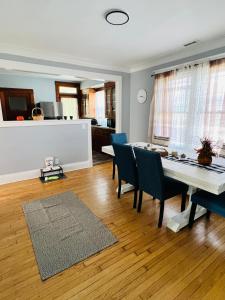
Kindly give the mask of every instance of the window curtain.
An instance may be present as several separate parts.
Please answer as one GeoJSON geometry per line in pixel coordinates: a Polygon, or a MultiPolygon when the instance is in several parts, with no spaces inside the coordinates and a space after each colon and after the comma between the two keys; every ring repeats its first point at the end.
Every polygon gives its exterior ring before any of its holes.
{"type": "Polygon", "coordinates": [[[204,126],[204,130],[203,135],[215,140],[219,145],[225,142],[225,59],[221,59],[223,60],[218,60],[210,62],[210,73],[208,87],[207,96],[205,100],[204,126]]]}
{"type": "Polygon", "coordinates": [[[173,71],[160,74],[156,74],[155,79],[153,97],[150,106],[149,132],[149,136],[151,141],[153,136],[160,137],[169,138],[171,131],[171,112],[170,107],[172,104],[171,102],[172,98],[171,91],[170,87],[174,77],[174,72],[173,71]]]}
{"type": "Polygon", "coordinates": [[[207,86],[209,78],[209,63],[202,64],[177,71],[174,82],[172,103],[171,112],[171,120],[170,141],[169,145],[174,148],[188,150],[192,150],[199,145],[201,139],[204,135],[204,124],[205,102],[207,94],[207,86]]]}
{"type": "Polygon", "coordinates": [[[191,150],[199,145],[200,138],[207,137],[220,144],[225,141],[225,63],[225,59],[212,62],[208,62],[156,75],[154,86],[154,91],[151,105],[149,127],[149,134],[150,138],[155,137],[169,138],[169,146],[176,149],[191,150]]]}
{"type": "Polygon", "coordinates": [[[93,89],[89,89],[88,96],[88,114],[86,114],[90,117],[94,118],[96,114],[96,98],[95,91],[93,89]]]}

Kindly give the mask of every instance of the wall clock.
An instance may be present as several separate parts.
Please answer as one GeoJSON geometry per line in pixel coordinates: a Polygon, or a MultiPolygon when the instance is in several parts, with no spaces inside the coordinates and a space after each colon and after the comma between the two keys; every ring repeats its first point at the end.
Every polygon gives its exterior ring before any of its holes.
{"type": "Polygon", "coordinates": [[[147,100],[147,93],[145,89],[140,89],[137,94],[137,101],[142,104],[143,103],[147,100]]]}

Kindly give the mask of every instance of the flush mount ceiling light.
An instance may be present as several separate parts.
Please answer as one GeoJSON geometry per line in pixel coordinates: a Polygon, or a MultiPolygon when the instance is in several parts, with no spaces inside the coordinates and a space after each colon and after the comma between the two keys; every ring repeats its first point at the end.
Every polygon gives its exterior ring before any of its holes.
{"type": "Polygon", "coordinates": [[[105,18],[108,23],[112,25],[122,25],[126,24],[129,20],[129,15],[125,12],[121,10],[115,9],[116,10],[112,10],[106,13],[105,18]]]}

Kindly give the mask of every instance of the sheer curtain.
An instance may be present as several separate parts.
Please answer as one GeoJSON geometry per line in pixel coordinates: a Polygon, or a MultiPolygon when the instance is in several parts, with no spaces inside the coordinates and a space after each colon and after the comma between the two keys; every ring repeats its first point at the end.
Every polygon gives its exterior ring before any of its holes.
{"type": "Polygon", "coordinates": [[[174,148],[186,150],[190,150],[199,145],[200,141],[204,134],[204,121],[205,101],[207,94],[207,87],[209,75],[209,63],[205,63],[176,71],[176,77],[174,81],[174,86],[173,91],[171,125],[170,141],[169,145],[174,148]]]}
{"type": "Polygon", "coordinates": [[[225,141],[225,82],[225,59],[218,60],[210,62],[210,73],[208,87],[207,96],[205,102],[204,123],[204,127],[203,134],[220,143],[225,141]]]}
{"type": "MultiPolygon", "coordinates": [[[[153,127],[154,136],[159,137],[169,138],[171,134],[171,123],[172,113],[171,109],[172,105],[172,90],[171,86],[173,83],[174,75],[174,71],[156,75],[154,87],[154,92],[150,110],[151,113],[154,109],[154,114],[152,114],[153,122],[149,124],[153,127]]],[[[149,132],[152,130],[150,128],[149,132]]]]}
{"type": "Polygon", "coordinates": [[[151,107],[153,114],[150,116],[149,129],[153,136],[167,138],[169,139],[169,145],[173,148],[178,149],[191,150],[199,145],[200,139],[206,136],[216,142],[222,139],[225,143],[225,60],[220,60],[215,62],[208,62],[157,75],[155,79],[154,92],[151,107]]]}

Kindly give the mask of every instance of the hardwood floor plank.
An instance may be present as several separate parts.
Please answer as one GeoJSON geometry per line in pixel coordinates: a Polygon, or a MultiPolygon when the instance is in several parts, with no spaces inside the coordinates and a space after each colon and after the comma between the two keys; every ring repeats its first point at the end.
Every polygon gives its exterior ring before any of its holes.
{"type": "MultiPolygon", "coordinates": [[[[218,256],[216,260],[214,260],[207,268],[207,272],[205,269],[196,277],[192,276],[192,274],[189,275],[191,278],[188,285],[187,284],[185,288],[182,288],[182,290],[180,294],[174,299],[178,300],[191,298],[194,299],[203,299],[203,297],[215,284],[224,274],[225,273],[224,264],[225,259],[224,255],[222,256],[218,256]],[[215,273],[214,274],[213,279],[211,276],[211,272],[215,273]]],[[[177,292],[176,287],[172,288],[177,292]]],[[[190,278],[185,278],[186,282],[190,278]]]]}
{"type": "Polygon", "coordinates": [[[202,299],[205,300],[210,300],[215,299],[220,300],[224,300],[225,296],[225,275],[223,275],[215,284],[211,289],[202,299]]]}
{"type": "Polygon", "coordinates": [[[209,222],[203,217],[195,223],[192,230],[185,229],[176,234],[166,228],[167,219],[177,213],[180,208],[180,198],[176,197],[166,202],[164,222],[161,229],[156,228],[159,210],[159,202],[144,193],[143,208],[139,215],[132,207],[133,199],[133,192],[126,193],[118,200],[115,190],[118,182],[111,179],[111,164],[107,163],[90,168],[67,173],[67,179],[44,184],[37,179],[29,180],[0,186],[0,299],[10,300],[75,299],[103,299],[140,299],[163,299],[167,300],[206,299],[224,299],[225,291],[225,219],[213,214],[209,222]],[[117,237],[119,242],[78,264],[62,272],[43,282],[40,278],[28,230],[21,205],[25,202],[29,202],[67,191],[74,191],[80,198],[108,227],[117,237]]]}

